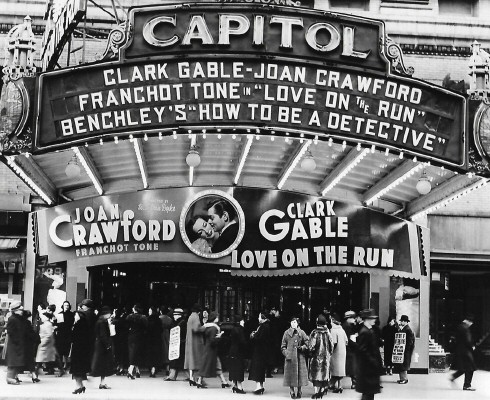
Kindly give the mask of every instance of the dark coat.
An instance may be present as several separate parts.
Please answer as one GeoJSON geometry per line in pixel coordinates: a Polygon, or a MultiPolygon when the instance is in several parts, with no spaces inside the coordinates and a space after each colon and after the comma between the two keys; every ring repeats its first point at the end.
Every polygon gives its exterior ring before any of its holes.
{"type": "Polygon", "coordinates": [[[33,371],[35,367],[35,357],[37,352],[37,348],[40,342],[40,338],[38,333],[34,329],[30,321],[26,318],[24,318],[25,328],[24,335],[25,333],[25,350],[24,348],[25,356],[25,361],[24,365],[26,370],[33,371]]]}
{"type": "Polygon", "coordinates": [[[129,365],[128,342],[128,333],[129,329],[127,320],[126,319],[127,314],[122,314],[113,321],[116,330],[116,334],[113,338],[115,360],[119,368],[125,368],[129,365]]]}
{"type": "Polygon", "coordinates": [[[204,339],[204,349],[203,356],[201,362],[201,367],[198,374],[202,377],[213,377],[217,376],[218,354],[218,344],[220,339],[215,336],[219,333],[219,328],[214,324],[206,324],[203,335],[204,339]]]}
{"type": "Polygon", "coordinates": [[[383,373],[382,368],[382,362],[378,344],[378,338],[374,331],[363,325],[360,330],[356,342],[355,349],[357,356],[357,374],[356,391],[363,394],[371,394],[380,393],[380,375],[383,373]]]}
{"type": "Polygon", "coordinates": [[[165,365],[169,364],[168,353],[169,349],[170,331],[171,327],[172,329],[172,318],[167,315],[162,315],[159,317],[160,319],[163,331],[162,332],[162,359],[163,365],[165,365]]]}
{"type": "Polygon", "coordinates": [[[258,382],[265,382],[266,371],[268,364],[268,358],[270,347],[270,326],[269,320],[266,320],[260,324],[256,331],[252,332],[251,339],[253,347],[248,379],[258,382]]]}
{"type": "Polygon", "coordinates": [[[20,367],[25,365],[25,359],[26,337],[25,332],[26,328],[23,316],[13,313],[9,318],[7,324],[7,340],[6,361],[7,367],[20,367]]]}
{"type": "Polygon", "coordinates": [[[470,328],[465,322],[462,322],[457,328],[455,336],[456,345],[455,352],[455,359],[452,368],[458,370],[466,372],[476,371],[476,366],[474,361],[473,350],[474,345],[470,328]]]}
{"type": "Polygon", "coordinates": [[[415,345],[415,337],[413,332],[407,323],[403,328],[399,329],[399,333],[406,333],[406,343],[404,352],[404,356],[403,363],[399,364],[395,364],[397,371],[406,371],[410,370],[411,361],[412,355],[415,345]]]}
{"type": "Polygon", "coordinates": [[[91,369],[91,363],[94,345],[93,338],[94,340],[94,325],[92,325],[92,314],[87,312],[79,311],[80,319],[73,325],[72,336],[71,362],[70,373],[75,376],[85,376],[91,369]]]}
{"type": "Polygon", "coordinates": [[[398,330],[396,324],[392,325],[386,324],[382,329],[382,335],[384,342],[384,363],[385,367],[393,366],[392,359],[393,349],[395,341],[395,335],[398,330]]]}
{"type": "Polygon", "coordinates": [[[222,233],[213,245],[211,249],[211,253],[219,253],[229,248],[234,242],[238,235],[239,229],[239,223],[235,223],[228,226],[222,233]]]}
{"type": "Polygon", "coordinates": [[[244,328],[240,325],[236,324],[231,330],[230,335],[230,344],[228,356],[229,380],[232,381],[242,382],[244,380],[245,362],[245,358],[247,342],[245,335],[244,328]]]}
{"type": "Polygon", "coordinates": [[[145,347],[146,333],[148,324],[147,317],[141,314],[137,313],[129,314],[126,319],[128,323],[128,341],[129,363],[131,365],[142,366],[144,362],[145,354],[145,347]]]}
{"type": "Polygon", "coordinates": [[[184,318],[180,318],[176,321],[172,321],[172,328],[178,326],[180,327],[180,343],[179,358],[174,360],[169,361],[170,368],[180,370],[184,369],[185,351],[186,333],[187,323],[184,318]]]}
{"type": "Polygon", "coordinates": [[[65,312],[61,312],[57,314],[59,316],[60,314],[63,315],[63,322],[57,322],[56,326],[55,337],[56,350],[60,356],[68,356],[70,351],[71,345],[71,341],[72,329],[74,321],[74,313],[70,311],[65,312]]]}
{"type": "Polygon", "coordinates": [[[284,373],[283,386],[292,387],[308,386],[308,370],[305,355],[308,348],[308,337],[305,332],[299,328],[295,329],[289,328],[284,332],[281,345],[281,351],[285,358],[284,365],[284,373]]]}
{"type": "Polygon", "coordinates": [[[154,314],[148,317],[148,324],[146,346],[147,355],[146,358],[146,365],[149,367],[161,367],[163,364],[163,353],[162,349],[163,345],[163,341],[162,337],[163,329],[161,322],[158,315],[154,314]]]}
{"type": "Polygon", "coordinates": [[[100,376],[104,377],[113,375],[115,369],[113,347],[113,342],[109,328],[108,319],[101,315],[98,319],[95,325],[95,341],[94,354],[92,362],[92,376],[100,376]]]}
{"type": "Polygon", "coordinates": [[[351,339],[351,335],[357,334],[359,330],[357,325],[349,323],[346,320],[342,325],[342,327],[346,333],[348,340],[346,351],[346,376],[355,376],[357,367],[356,365],[357,359],[356,360],[355,350],[356,344],[351,339]]]}

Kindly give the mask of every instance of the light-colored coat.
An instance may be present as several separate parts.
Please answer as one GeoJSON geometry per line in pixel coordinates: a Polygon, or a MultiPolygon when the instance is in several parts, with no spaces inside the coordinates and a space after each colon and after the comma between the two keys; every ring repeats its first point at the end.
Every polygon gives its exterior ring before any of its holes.
{"type": "Polygon", "coordinates": [[[331,334],[327,327],[318,327],[312,331],[310,335],[308,344],[310,356],[311,357],[309,371],[309,380],[313,382],[327,382],[330,377],[330,362],[333,349],[333,342],[331,334]]]}
{"type": "Polygon", "coordinates": [[[281,350],[285,358],[284,369],[284,376],[283,385],[289,387],[298,387],[308,385],[308,372],[305,354],[308,348],[308,337],[305,332],[298,328],[296,329],[290,328],[285,331],[282,339],[281,350]]]}
{"type": "Polygon", "coordinates": [[[192,312],[188,319],[187,324],[187,332],[186,339],[185,352],[184,369],[189,370],[199,370],[201,366],[204,349],[204,341],[202,331],[200,330],[201,324],[198,312],[192,312]]]}
{"type": "Polygon", "coordinates": [[[348,340],[347,336],[345,332],[341,326],[336,324],[332,324],[332,328],[331,333],[333,341],[334,347],[331,359],[331,376],[340,377],[346,376],[346,349],[348,340]]]}
{"type": "Polygon", "coordinates": [[[39,329],[40,343],[38,347],[36,358],[36,362],[52,362],[56,360],[55,337],[54,333],[55,329],[52,320],[51,320],[43,315],[41,315],[41,324],[39,325],[39,329]]]}

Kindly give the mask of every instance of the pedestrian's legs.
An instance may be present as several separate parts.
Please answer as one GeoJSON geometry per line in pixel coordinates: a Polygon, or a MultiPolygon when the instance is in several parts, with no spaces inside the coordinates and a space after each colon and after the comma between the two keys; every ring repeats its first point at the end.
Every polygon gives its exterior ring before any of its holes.
{"type": "Polygon", "coordinates": [[[464,388],[468,388],[472,386],[471,385],[473,375],[473,371],[469,371],[465,372],[464,384],[463,386],[464,388]]]}
{"type": "Polygon", "coordinates": [[[464,371],[458,370],[454,372],[451,377],[451,381],[454,381],[455,380],[464,374],[464,371]]]}
{"type": "Polygon", "coordinates": [[[362,394],[361,399],[362,400],[374,400],[374,394],[362,394]]]}
{"type": "Polygon", "coordinates": [[[8,367],[7,370],[7,382],[10,379],[15,381],[18,373],[17,371],[17,367],[8,367]]]}
{"type": "Polygon", "coordinates": [[[407,371],[405,370],[403,370],[399,372],[400,381],[404,381],[409,379],[406,378],[408,378],[407,371]]]}

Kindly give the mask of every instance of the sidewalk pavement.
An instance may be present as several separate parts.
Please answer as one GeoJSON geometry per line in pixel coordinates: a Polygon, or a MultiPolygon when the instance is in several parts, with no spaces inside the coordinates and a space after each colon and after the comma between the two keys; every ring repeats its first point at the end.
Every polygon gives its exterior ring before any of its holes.
{"type": "MultiPolygon", "coordinates": [[[[19,375],[23,382],[19,385],[6,385],[6,369],[3,365],[0,369],[0,399],[17,400],[33,399],[38,400],[78,399],[93,400],[123,400],[127,399],[148,400],[213,400],[254,397],[253,392],[256,383],[246,380],[244,383],[245,395],[233,394],[229,388],[222,389],[218,378],[206,379],[208,389],[199,389],[189,386],[188,382],[181,380],[173,382],[165,382],[161,375],[156,378],[149,378],[146,370],[141,378],[134,380],[115,375],[107,378],[106,383],[113,389],[107,390],[98,390],[99,378],[89,377],[89,382],[85,381],[86,393],[77,395],[71,394],[75,386],[73,381],[69,375],[59,378],[52,375],[40,375],[41,383],[33,384],[28,374],[19,375]]],[[[448,379],[449,373],[437,373],[425,375],[417,374],[409,374],[409,384],[403,385],[397,384],[398,375],[382,377],[382,393],[376,395],[374,399],[399,400],[457,400],[466,399],[477,400],[490,399],[490,371],[476,371],[473,380],[473,387],[478,390],[471,392],[462,390],[463,377],[459,377],[456,384],[451,384],[448,379]]],[[[265,382],[265,392],[262,398],[273,399],[289,399],[289,389],[282,386],[282,375],[276,375],[265,382]]],[[[361,395],[350,388],[350,378],[344,378],[342,382],[344,389],[343,393],[335,394],[330,392],[323,398],[344,400],[351,399],[359,400],[361,395]]],[[[311,384],[303,389],[303,399],[309,399],[313,393],[313,388],[311,384]]],[[[179,379],[185,378],[181,375],[179,379]]]]}

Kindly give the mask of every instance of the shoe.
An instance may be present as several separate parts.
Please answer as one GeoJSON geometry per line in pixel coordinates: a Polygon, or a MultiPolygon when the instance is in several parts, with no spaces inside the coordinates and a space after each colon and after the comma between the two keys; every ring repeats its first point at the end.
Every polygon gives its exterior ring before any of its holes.
{"type": "Polygon", "coordinates": [[[466,391],[475,391],[477,390],[470,386],[467,387],[463,387],[463,390],[466,391]]]}
{"type": "Polygon", "coordinates": [[[176,379],[174,378],[167,377],[162,380],[166,381],[176,381],[176,379]]]}
{"type": "Polygon", "coordinates": [[[232,386],[228,383],[222,383],[221,386],[223,388],[228,388],[232,386]]]}
{"type": "Polygon", "coordinates": [[[316,398],[322,399],[324,394],[325,394],[326,390],[324,389],[320,389],[320,390],[317,395],[318,397],[316,398]]]}
{"type": "Polygon", "coordinates": [[[291,399],[295,399],[296,397],[295,393],[294,392],[290,392],[290,395],[291,399]]]}
{"type": "Polygon", "coordinates": [[[239,387],[233,387],[232,390],[233,393],[243,394],[247,393],[242,389],[237,388],[239,387]]]}
{"type": "Polygon", "coordinates": [[[333,391],[335,393],[341,393],[343,392],[343,388],[339,387],[340,388],[334,388],[333,391]]]}
{"type": "Polygon", "coordinates": [[[206,389],[207,387],[207,385],[203,383],[198,383],[196,384],[197,388],[206,389]]]}
{"type": "Polygon", "coordinates": [[[141,376],[139,372],[136,372],[135,376],[136,378],[140,378],[141,376]]]}
{"type": "Polygon", "coordinates": [[[7,379],[7,384],[16,385],[20,385],[20,384],[16,379],[8,378],[7,379]]]}
{"type": "Polygon", "coordinates": [[[99,387],[99,389],[110,389],[110,387],[106,384],[100,384],[99,387]]]}
{"type": "Polygon", "coordinates": [[[197,381],[196,383],[193,379],[189,379],[189,386],[197,386],[197,381]]]}
{"type": "Polygon", "coordinates": [[[128,372],[127,374],[127,378],[133,380],[135,379],[135,376],[131,374],[128,372]]]}
{"type": "Polygon", "coordinates": [[[318,393],[314,393],[311,397],[311,399],[317,399],[318,397],[318,393]]]}
{"type": "Polygon", "coordinates": [[[78,394],[85,393],[85,389],[87,388],[83,387],[80,387],[82,388],[78,388],[73,391],[72,394],[78,394]]]}
{"type": "Polygon", "coordinates": [[[19,383],[23,382],[17,377],[14,379],[19,383]]]}
{"type": "Polygon", "coordinates": [[[40,381],[40,379],[36,377],[35,379],[33,376],[32,381],[34,383],[39,383],[40,381]]]}
{"type": "Polygon", "coordinates": [[[297,400],[298,399],[302,398],[302,394],[301,390],[298,390],[296,396],[297,400]]]}
{"type": "Polygon", "coordinates": [[[397,383],[400,384],[407,384],[408,382],[408,380],[406,379],[404,380],[398,380],[397,383]]]}
{"type": "Polygon", "coordinates": [[[264,393],[265,389],[263,388],[255,390],[252,392],[256,395],[262,395],[264,393]]]}

